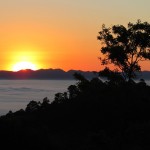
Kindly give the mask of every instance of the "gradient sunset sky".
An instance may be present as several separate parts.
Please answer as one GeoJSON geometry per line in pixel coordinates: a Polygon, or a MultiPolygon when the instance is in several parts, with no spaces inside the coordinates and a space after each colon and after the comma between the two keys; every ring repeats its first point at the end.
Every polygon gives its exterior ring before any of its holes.
{"type": "MultiPolygon", "coordinates": [[[[0,70],[11,70],[16,63],[23,62],[29,62],[35,65],[37,69],[44,68],[60,68],[66,70],[74,69],[98,71],[102,68],[98,59],[100,55],[100,44],[97,39],[98,33],[101,29],[102,24],[106,24],[107,27],[117,24],[127,25],[128,21],[135,23],[139,18],[140,20],[150,22],[150,0],[1,0],[0,5],[0,70]]],[[[150,62],[146,62],[142,64],[142,70],[150,70],[150,62]]]]}

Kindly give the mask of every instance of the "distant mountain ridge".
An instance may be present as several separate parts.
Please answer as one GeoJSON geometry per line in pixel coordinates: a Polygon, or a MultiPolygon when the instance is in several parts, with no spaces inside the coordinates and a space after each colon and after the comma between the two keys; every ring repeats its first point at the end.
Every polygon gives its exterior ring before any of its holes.
{"type": "Polygon", "coordinates": [[[138,77],[138,78],[142,78],[146,80],[150,80],[150,71],[142,71],[138,77]]]}
{"type": "Polygon", "coordinates": [[[34,71],[29,69],[25,70],[21,70],[16,72],[10,71],[0,71],[0,79],[50,79],[54,80],[55,79],[63,80],[72,79],[70,80],[74,79],[73,74],[76,72],[80,73],[86,77],[86,78],[90,79],[96,76],[97,75],[93,73],[95,72],[89,71],[73,70],[71,70],[67,71],[67,72],[61,69],[42,69],[34,71]]]}
{"type": "MultiPolygon", "coordinates": [[[[18,79],[40,79],[47,80],[45,79],[58,80],[70,80],[74,79],[73,73],[74,74],[76,72],[81,74],[87,78],[88,79],[92,79],[94,77],[98,77],[98,72],[94,71],[89,71],[73,70],[65,71],[61,69],[40,69],[35,71],[28,69],[26,70],[21,70],[17,72],[9,71],[0,71],[0,79],[18,79]]],[[[150,80],[150,71],[143,71],[139,74],[138,75],[138,79],[142,79],[141,78],[146,80],[150,80]]]]}

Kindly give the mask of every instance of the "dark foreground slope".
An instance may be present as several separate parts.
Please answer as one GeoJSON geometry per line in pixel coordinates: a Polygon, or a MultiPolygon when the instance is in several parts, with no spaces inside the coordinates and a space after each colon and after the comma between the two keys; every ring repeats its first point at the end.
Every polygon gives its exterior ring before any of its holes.
{"type": "Polygon", "coordinates": [[[80,75],[80,79],[77,85],[71,85],[68,89],[68,93],[58,93],[55,97],[55,101],[49,104],[47,98],[44,99],[42,104],[34,101],[31,101],[28,105],[25,111],[21,110],[14,113],[9,112],[7,115],[0,118],[0,136],[1,146],[5,146],[5,149],[11,148],[18,149],[27,150],[31,149],[50,150],[99,150],[132,150],[134,149],[139,150],[150,149],[150,87],[145,85],[143,81],[137,84],[133,82],[128,83],[124,82],[120,83],[115,82],[113,83],[104,83],[96,78],[89,81],[80,75]]]}

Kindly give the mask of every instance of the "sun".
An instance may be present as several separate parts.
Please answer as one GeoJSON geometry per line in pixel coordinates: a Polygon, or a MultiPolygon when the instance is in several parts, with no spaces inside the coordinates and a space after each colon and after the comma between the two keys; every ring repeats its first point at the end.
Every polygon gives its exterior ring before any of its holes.
{"type": "Polygon", "coordinates": [[[20,62],[16,63],[13,67],[12,70],[16,72],[16,71],[23,70],[31,69],[32,70],[37,70],[37,69],[36,65],[30,62],[20,62]]]}

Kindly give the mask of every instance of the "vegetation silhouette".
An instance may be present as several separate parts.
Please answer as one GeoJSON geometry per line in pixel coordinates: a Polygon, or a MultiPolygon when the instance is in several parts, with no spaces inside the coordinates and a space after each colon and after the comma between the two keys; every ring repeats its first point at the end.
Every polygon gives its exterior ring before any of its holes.
{"type": "Polygon", "coordinates": [[[150,130],[150,88],[142,79],[138,82],[134,82],[131,78],[129,83],[118,71],[111,71],[107,68],[99,75],[108,77],[108,81],[102,81],[98,76],[89,80],[79,73],[75,73],[74,76],[77,81],[76,85],[70,85],[65,93],[56,93],[54,101],[50,102],[46,96],[41,103],[33,100],[28,104],[25,110],[20,110],[16,112],[9,111],[6,115],[0,117],[0,131],[1,135],[0,137],[1,145],[8,149],[12,148],[22,150],[30,149],[41,150],[46,150],[50,149],[55,150],[107,150],[134,150],[132,149],[145,150],[150,149],[150,144],[149,140],[150,130]]]}
{"type": "Polygon", "coordinates": [[[101,52],[101,53],[105,55],[105,57],[104,58],[100,57],[101,62],[104,66],[105,65],[112,63],[119,69],[122,71],[122,74],[125,80],[130,80],[136,77],[136,72],[141,71],[141,68],[139,64],[140,61],[149,60],[150,60],[150,24],[147,22],[141,22],[141,20],[139,20],[134,24],[129,22],[127,26],[128,27],[126,27],[122,25],[115,25],[110,28],[107,28],[104,24],[102,27],[102,31],[99,32],[98,40],[100,40],[102,45],[101,52]]]}
{"type": "Polygon", "coordinates": [[[117,81],[113,82],[100,80],[100,78],[95,78],[88,80],[81,75],[76,73],[74,76],[77,80],[77,84],[69,86],[67,92],[61,93],[57,93],[55,96],[55,100],[51,102],[45,97],[42,102],[37,102],[33,100],[28,104],[25,110],[20,110],[16,112],[11,111],[4,116],[1,116],[0,120],[1,146],[5,146],[6,149],[11,148],[20,149],[41,149],[45,150],[49,149],[60,150],[58,149],[67,150],[77,150],[82,149],[89,150],[106,149],[115,150],[138,149],[150,149],[149,136],[150,132],[149,128],[150,126],[149,122],[150,106],[150,87],[142,80],[137,83],[133,82],[120,82],[116,84],[117,81]]]}

